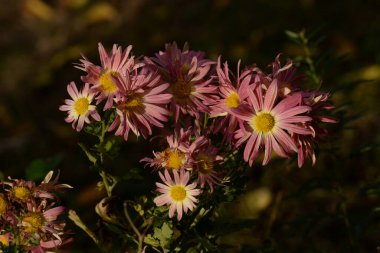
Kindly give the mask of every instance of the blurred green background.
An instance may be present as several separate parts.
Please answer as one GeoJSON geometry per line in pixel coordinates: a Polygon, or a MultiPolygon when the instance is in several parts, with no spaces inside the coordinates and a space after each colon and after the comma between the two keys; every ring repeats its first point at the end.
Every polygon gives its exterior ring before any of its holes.
{"type": "MultiPolygon", "coordinates": [[[[265,249],[275,252],[348,252],[356,247],[356,252],[375,252],[380,243],[379,217],[375,208],[380,205],[375,185],[379,182],[379,166],[380,50],[380,2],[376,0],[317,1],[313,0],[266,0],[244,1],[222,0],[175,1],[123,0],[98,1],[82,0],[16,0],[10,1],[0,0],[0,169],[2,176],[23,177],[40,180],[49,168],[61,169],[61,181],[75,186],[63,199],[66,205],[76,209],[85,221],[96,223],[96,214],[91,210],[104,194],[96,190],[97,174],[88,168],[88,162],[77,144],[78,140],[86,142],[87,138],[84,133],[76,133],[64,120],[65,114],[57,109],[67,96],[66,85],[73,80],[79,83],[82,72],[73,67],[73,63],[78,63],[81,52],[94,62],[98,62],[97,43],[102,42],[109,50],[114,42],[125,47],[132,43],[134,55],[150,55],[164,48],[165,43],[175,41],[181,46],[188,40],[191,49],[206,51],[210,58],[215,59],[220,55],[231,62],[232,70],[240,58],[244,65],[256,63],[264,70],[271,71],[267,66],[279,52],[283,53],[283,60],[302,55],[303,51],[285,36],[284,30],[312,32],[318,30],[317,35],[325,38],[312,53],[318,59],[327,52],[341,61],[330,64],[328,59],[316,65],[323,79],[322,90],[333,93],[332,99],[337,107],[338,115],[344,117],[328,147],[330,154],[322,152],[315,167],[307,166],[301,169],[280,163],[264,168],[254,168],[252,181],[247,194],[226,209],[226,217],[260,217],[265,226],[245,228],[225,236],[224,242],[234,246],[230,252],[261,252],[265,249]]],[[[138,160],[151,152],[146,145],[130,143],[123,148],[122,156],[111,169],[117,171],[138,165],[138,160]]],[[[77,252],[96,252],[90,239],[70,224],[78,235],[71,249],[77,252]]]]}

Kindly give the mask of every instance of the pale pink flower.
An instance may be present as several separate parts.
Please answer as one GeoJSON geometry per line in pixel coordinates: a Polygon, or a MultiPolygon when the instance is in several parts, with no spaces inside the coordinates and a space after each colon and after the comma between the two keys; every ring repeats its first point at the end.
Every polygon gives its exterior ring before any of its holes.
{"type": "Polygon", "coordinates": [[[133,46],[129,45],[123,52],[122,47],[115,44],[113,46],[111,52],[107,53],[105,49],[101,43],[98,43],[98,48],[100,59],[100,66],[94,64],[88,60],[84,55],[82,60],[81,58],[81,63],[77,65],[77,68],[87,72],[87,76],[82,76],[82,80],[86,83],[94,85],[91,89],[99,94],[96,98],[98,104],[105,99],[107,99],[104,108],[104,110],[111,108],[113,104],[113,99],[116,95],[118,91],[118,87],[114,81],[114,78],[121,75],[125,75],[126,71],[131,71],[142,64],[135,64],[134,56],[130,55],[133,46]]]}
{"type": "Polygon", "coordinates": [[[175,130],[174,133],[166,137],[167,147],[163,151],[157,152],[153,152],[155,158],[145,158],[140,161],[145,162],[149,165],[157,170],[161,169],[176,170],[187,169],[191,169],[191,165],[189,151],[191,130],[189,129],[185,131],[181,128],[180,130],[175,130]]]}
{"type": "Polygon", "coordinates": [[[250,107],[249,109],[243,108],[235,108],[233,111],[237,117],[244,121],[240,129],[236,131],[235,136],[238,140],[237,146],[247,141],[244,151],[244,160],[252,164],[254,160],[259,154],[260,149],[263,145],[265,149],[263,164],[264,166],[269,162],[273,149],[280,157],[288,157],[287,154],[293,151],[297,153],[298,149],[290,135],[294,133],[304,135],[309,135],[313,132],[304,126],[304,123],[310,121],[310,117],[303,114],[311,110],[310,106],[304,106],[300,105],[302,98],[300,95],[289,95],[277,103],[278,91],[277,79],[274,79],[266,91],[265,96],[263,96],[263,90],[262,86],[257,87],[254,92],[250,93],[248,100],[250,107]]]}
{"type": "Polygon", "coordinates": [[[134,71],[131,73],[123,76],[119,76],[114,79],[119,89],[119,93],[116,99],[116,111],[117,115],[114,121],[110,126],[109,131],[116,129],[115,135],[119,136],[123,136],[125,140],[128,140],[129,132],[131,131],[137,136],[141,135],[145,138],[152,133],[151,125],[163,128],[163,122],[167,121],[168,115],[169,113],[165,106],[170,102],[172,95],[165,93],[169,85],[168,83],[162,83],[159,74],[152,72],[146,72],[144,68],[140,72],[134,71]]]}
{"type": "Polygon", "coordinates": [[[181,170],[179,174],[176,170],[172,170],[174,177],[174,181],[167,170],[165,170],[164,175],[159,171],[159,175],[164,184],[160,183],[156,183],[157,191],[161,193],[161,195],[156,197],[154,201],[157,206],[170,205],[169,210],[169,216],[171,219],[176,211],[178,221],[182,219],[183,212],[187,214],[188,210],[193,211],[196,207],[195,203],[199,202],[195,197],[201,193],[202,190],[196,189],[197,184],[196,182],[188,184],[190,177],[189,172],[181,170]]]}
{"type": "Polygon", "coordinates": [[[72,123],[72,127],[78,131],[82,129],[85,123],[90,124],[90,116],[97,121],[100,121],[100,116],[96,110],[96,106],[91,104],[93,100],[94,94],[90,92],[88,83],[85,84],[84,89],[79,92],[74,82],[70,82],[67,87],[67,90],[72,99],[65,99],[65,105],[60,105],[59,110],[68,112],[68,115],[65,120],[68,123],[72,123]]]}
{"type": "Polygon", "coordinates": [[[233,139],[233,133],[236,129],[238,124],[238,118],[231,113],[230,110],[248,102],[245,101],[249,95],[249,89],[254,89],[257,85],[252,81],[254,81],[252,69],[247,69],[240,73],[240,61],[238,62],[237,69],[237,77],[230,77],[230,70],[226,61],[222,69],[221,60],[219,56],[216,69],[219,92],[219,97],[212,108],[211,113],[211,117],[217,117],[214,124],[214,133],[221,132],[227,141],[231,142],[233,139]]]}
{"type": "Polygon", "coordinates": [[[211,85],[212,79],[208,76],[211,66],[214,62],[210,60],[204,59],[204,53],[200,52],[190,51],[187,44],[185,44],[183,50],[178,49],[177,44],[173,43],[174,44],[166,44],[164,52],[160,51],[156,56],[150,59],[146,58],[147,63],[151,65],[156,64],[164,81],[170,83],[169,90],[173,96],[170,108],[174,115],[174,120],[177,124],[180,114],[189,114],[198,118],[201,112],[208,113],[209,111],[209,105],[212,104],[215,98],[212,94],[216,92],[217,88],[218,87],[211,85]]]}

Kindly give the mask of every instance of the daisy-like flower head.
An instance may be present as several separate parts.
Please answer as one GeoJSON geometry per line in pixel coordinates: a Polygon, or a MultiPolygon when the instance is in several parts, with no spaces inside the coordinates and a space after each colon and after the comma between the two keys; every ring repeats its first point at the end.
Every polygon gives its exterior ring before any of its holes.
{"type": "Polygon", "coordinates": [[[303,125],[312,119],[308,116],[303,114],[311,110],[311,107],[300,105],[302,98],[300,95],[290,95],[284,98],[278,103],[276,103],[278,96],[278,88],[277,79],[274,79],[263,97],[263,89],[261,85],[253,92],[250,93],[248,100],[251,107],[249,110],[245,108],[237,108],[233,110],[236,116],[245,122],[240,129],[235,132],[235,137],[238,139],[237,146],[247,141],[244,151],[244,160],[248,162],[251,166],[254,160],[259,154],[260,148],[264,145],[265,151],[263,162],[263,166],[269,162],[273,149],[280,157],[287,157],[290,152],[297,152],[298,148],[290,136],[293,133],[304,135],[309,135],[313,132],[303,125]]]}
{"type": "Polygon", "coordinates": [[[219,56],[216,70],[219,86],[219,95],[220,99],[217,100],[214,106],[212,106],[211,115],[213,117],[222,116],[215,121],[215,125],[214,132],[222,132],[224,135],[227,141],[231,142],[233,139],[233,132],[237,129],[238,118],[229,112],[230,110],[244,104],[249,94],[249,89],[254,89],[257,85],[252,81],[254,81],[252,69],[247,69],[240,73],[240,59],[237,68],[237,77],[231,80],[227,61],[222,68],[221,64],[221,60],[219,56]]]}
{"type": "Polygon", "coordinates": [[[324,111],[328,111],[334,108],[328,102],[329,94],[318,91],[314,91],[312,92],[302,92],[303,103],[311,107],[310,116],[312,119],[311,121],[307,122],[306,126],[312,131],[312,135],[308,136],[296,134],[295,133],[292,137],[298,147],[298,166],[302,167],[306,158],[311,159],[313,166],[316,161],[316,156],[314,151],[314,147],[315,143],[319,141],[323,141],[324,137],[328,136],[329,133],[327,129],[321,126],[321,123],[336,123],[337,121],[335,118],[325,115],[320,114],[324,111]]]}
{"type": "Polygon", "coordinates": [[[189,128],[186,132],[182,128],[179,130],[175,130],[173,134],[166,137],[168,147],[160,152],[153,152],[155,158],[145,158],[140,161],[145,162],[152,167],[158,170],[163,168],[169,170],[174,170],[191,169],[191,165],[189,152],[190,138],[191,131],[189,128]]]}
{"type": "Polygon", "coordinates": [[[209,112],[209,108],[208,105],[212,104],[215,98],[212,94],[216,92],[217,88],[218,87],[210,85],[212,80],[207,74],[209,73],[211,66],[214,62],[210,60],[204,59],[204,53],[200,52],[190,51],[187,44],[185,44],[183,50],[178,49],[177,44],[173,43],[174,44],[166,44],[164,52],[160,51],[156,56],[146,61],[151,64],[157,64],[163,79],[170,84],[169,90],[173,96],[170,106],[170,110],[174,113],[174,119],[177,124],[180,114],[189,114],[192,116],[199,117],[200,112],[209,112]]]}
{"type": "Polygon", "coordinates": [[[117,115],[114,121],[110,126],[109,131],[116,129],[115,135],[120,136],[124,136],[124,140],[128,140],[130,130],[137,136],[141,135],[145,138],[153,133],[152,132],[151,124],[158,127],[163,127],[162,122],[166,122],[169,112],[165,107],[170,101],[173,96],[165,92],[169,85],[168,83],[163,83],[157,73],[148,71],[143,69],[139,72],[135,71],[124,76],[119,76],[114,79],[120,91],[116,99],[116,109],[117,115]]]}
{"type": "MultiPolygon", "coordinates": [[[[65,222],[57,220],[59,216],[65,212],[66,208],[61,206],[50,208],[49,207],[45,208],[42,203],[38,208],[31,206],[28,207],[29,210],[21,216],[19,225],[24,233],[24,241],[30,241],[39,240],[39,248],[55,248],[63,244],[63,241],[61,237],[65,234],[63,230],[65,226],[65,222]]],[[[35,250],[39,249],[37,247],[35,250]]]]}
{"type": "Polygon", "coordinates": [[[213,189],[213,184],[220,184],[221,179],[220,174],[215,170],[215,166],[222,161],[223,161],[223,157],[218,155],[219,149],[212,146],[210,140],[203,136],[200,136],[192,143],[190,147],[192,159],[193,167],[194,171],[198,173],[198,182],[203,189],[207,183],[211,190],[212,193],[213,189]]]}
{"type": "Polygon", "coordinates": [[[5,189],[8,193],[9,200],[14,201],[21,203],[25,203],[29,202],[33,199],[35,191],[36,186],[34,182],[32,181],[28,181],[21,179],[14,179],[8,178],[12,181],[6,182],[8,181],[1,182],[1,184],[6,185],[11,188],[5,189]]]}
{"type": "Polygon", "coordinates": [[[87,76],[82,76],[82,80],[86,83],[94,85],[91,89],[100,95],[96,96],[97,104],[106,99],[107,99],[104,110],[111,108],[113,104],[113,99],[118,92],[118,87],[114,81],[114,78],[118,76],[123,75],[127,72],[142,65],[135,63],[134,56],[130,55],[133,46],[129,45],[123,52],[122,47],[114,44],[110,53],[107,53],[105,49],[101,43],[99,43],[98,47],[100,58],[101,66],[96,65],[91,62],[85,57],[81,58],[81,63],[77,65],[77,68],[87,72],[87,76]]]}
{"type": "Polygon", "coordinates": [[[283,66],[281,66],[280,58],[281,54],[278,54],[275,60],[272,64],[272,75],[269,76],[273,79],[277,79],[278,84],[279,88],[279,95],[281,96],[285,96],[289,94],[296,88],[297,88],[297,84],[300,78],[300,77],[295,76],[296,72],[296,68],[293,64],[292,61],[288,60],[286,64],[283,66]]]}
{"type": "Polygon", "coordinates": [[[157,206],[170,205],[169,210],[169,217],[172,218],[176,212],[178,221],[182,219],[183,212],[187,214],[188,210],[193,211],[196,206],[195,203],[199,202],[195,197],[201,193],[202,190],[196,189],[197,184],[196,182],[189,184],[190,175],[188,171],[180,170],[180,173],[176,170],[172,170],[174,177],[174,181],[167,170],[165,170],[164,175],[159,171],[159,175],[164,184],[160,183],[156,183],[157,191],[161,193],[161,195],[156,197],[154,201],[157,206]]]}
{"type": "Polygon", "coordinates": [[[79,91],[78,90],[75,83],[71,82],[67,87],[67,90],[72,99],[65,99],[65,105],[60,105],[59,110],[68,112],[68,115],[65,120],[68,123],[72,123],[72,127],[78,131],[82,129],[85,123],[90,124],[90,116],[97,121],[100,121],[100,116],[96,110],[96,106],[91,104],[95,93],[90,92],[88,83],[85,84],[83,90],[79,91]]]}

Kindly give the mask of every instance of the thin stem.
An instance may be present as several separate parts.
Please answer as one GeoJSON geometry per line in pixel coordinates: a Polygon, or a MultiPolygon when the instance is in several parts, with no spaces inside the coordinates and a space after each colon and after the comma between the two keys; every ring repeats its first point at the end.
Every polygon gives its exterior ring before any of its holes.
{"type": "Polygon", "coordinates": [[[128,212],[128,206],[126,202],[124,204],[124,213],[126,218],[128,222],[132,228],[133,232],[134,231],[138,238],[138,248],[137,252],[140,253],[141,253],[142,249],[143,239],[144,239],[144,235],[140,233],[140,232],[135,225],[132,220],[128,212]]]}
{"type": "Polygon", "coordinates": [[[92,231],[85,225],[77,214],[74,210],[69,210],[69,216],[68,216],[70,220],[71,220],[80,228],[85,232],[87,233],[90,238],[92,238],[92,239],[95,243],[100,249],[103,249],[100,241],[92,231]]]}
{"type": "Polygon", "coordinates": [[[104,187],[106,190],[108,198],[109,197],[113,196],[112,195],[112,188],[109,186],[107,176],[104,170],[100,170],[99,173],[102,178],[104,187]]]}

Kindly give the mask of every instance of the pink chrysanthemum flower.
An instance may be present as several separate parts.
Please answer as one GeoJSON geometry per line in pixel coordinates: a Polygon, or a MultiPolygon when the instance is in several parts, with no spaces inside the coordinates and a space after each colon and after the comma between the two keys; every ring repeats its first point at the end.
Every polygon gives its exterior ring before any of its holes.
{"type": "Polygon", "coordinates": [[[163,193],[154,199],[155,204],[158,206],[166,205],[170,205],[169,210],[169,216],[171,219],[176,211],[178,221],[182,219],[183,212],[187,213],[188,210],[192,211],[196,207],[195,203],[199,202],[195,197],[201,193],[202,190],[196,189],[197,184],[196,182],[188,184],[190,176],[188,171],[181,170],[179,174],[176,170],[172,170],[174,177],[174,182],[167,169],[165,170],[164,175],[159,171],[159,175],[164,184],[160,183],[156,183],[158,192],[163,193]]]}
{"type": "Polygon", "coordinates": [[[233,139],[233,133],[236,129],[238,124],[238,118],[229,112],[230,110],[239,106],[244,103],[249,94],[249,89],[253,89],[257,86],[253,82],[252,69],[247,69],[240,73],[240,61],[238,62],[237,71],[237,75],[236,80],[231,80],[230,76],[230,72],[227,61],[224,63],[224,67],[222,68],[221,64],[221,60],[219,56],[216,70],[219,86],[219,93],[220,99],[218,99],[213,107],[212,106],[211,117],[223,116],[215,121],[214,132],[222,132],[224,135],[227,141],[231,142],[233,139]]]}
{"type": "Polygon", "coordinates": [[[248,100],[251,107],[250,110],[239,108],[233,110],[236,116],[246,122],[237,130],[235,136],[238,140],[238,146],[244,142],[247,141],[244,151],[244,160],[249,162],[250,167],[254,160],[259,154],[260,147],[265,146],[265,153],[262,165],[266,165],[269,161],[273,150],[281,157],[287,157],[287,153],[292,151],[297,152],[298,150],[296,145],[289,135],[293,133],[304,135],[308,135],[312,134],[311,130],[304,127],[302,124],[311,120],[310,117],[302,114],[311,110],[310,106],[300,106],[301,101],[301,97],[296,95],[293,96],[289,95],[276,104],[276,100],[278,95],[278,90],[277,79],[274,79],[263,97],[262,93],[263,89],[260,85],[255,91],[250,93],[248,100]]]}
{"type": "Polygon", "coordinates": [[[182,128],[178,131],[177,129],[172,135],[167,136],[166,139],[168,146],[167,148],[160,152],[153,152],[155,158],[145,158],[140,161],[145,162],[152,167],[158,170],[163,168],[169,170],[180,170],[184,169],[186,170],[191,169],[189,152],[190,138],[191,130],[184,131],[182,128]]]}
{"type": "Polygon", "coordinates": [[[324,137],[328,135],[327,129],[320,126],[321,123],[335,123],[338,121],[334,118],[326,115],[321,115],[321,111],[327,111],[335,108],[328,103],[329,94],[318,91],[312,92],[302,92],[303,103],[311,107],[310,116],[313,119],[305,125],[312,131],[312,135],[304,135],[294,134],[292,137],[298,147],[298,166],[302,167],[306,158],[310,158],[314,166],[316,161],[316,156],[314,150],[314,146],[316,141],[321,141],[324,137]]]}
{"type": "Polygon", "coordinates": [[[298,80],[299,82],[300,77],[295,76],[296,72],[296,68],[291,60],[288,60],[286,64],[283,66],[281,66],[280,57],[280,53],[275,59],[275,60],[272,64],[272,73],[270,77],[277,80],[279,88],[279,95],[281,96],[285,96],[291,93],[297,86],[298,80]]]}
{"type": "Polygon", "coordinates": [[[128,140],[130,130],[137,136],[141,135],[145,138],[152,133],[151,124],[158,127],[163,127],[162,122],[166,122],[169,112],[164,106],[169,103],[172,97],[170,94],[165,93],[165,91],[169,85],[168,83],[162,83],[158,74],[151,72],[146,72],[143,68],[138,74],[136,70],[130,74],[123,76],[118,76],[115,80],[120,92],[116,99],[116,109],[117,115],[114,121],[110,126],[109,131],[116,129],[115,135],[120,136],[124,136],[124,140],[128,140]]]}
{"type": "Polygon", "coordinates": [[[100,121],[100,116],[96,110],[96,105],[91,105],[94,95],[95,94],[90,92],[88,83],[85,84],[84,89],[79,92],[74,82],[72,82],[67,86],[67,90],[72,99],[65,99],[65,105],[60,105],[59,110],[68,112],[68,115],[65,120],[68,123],[72,123],[72,127],[78,131],[82,129],[85,123],[90,124],[90,116],[97,121],[100,121]]]}
{"type": "Polygon", "coordinates": [[[131,71],[141,65],[139,64],[135,64],[134,56],[130,55],[133,46],[129,45],[123,52],[122,47],[114,44],[110,53],[107,53],[105,49],[101,43],[98,43],[98,49],[100,58],[101,66],[96,65],[89,61],[85,56],[80,60],[82,64],[77,64],[77,68],[87,72],[87,76],[82,76],[82,80],[86,83],[94,85],[91,89],[100,95],[96,96],[97,104],[106,99],[107,99],[104,110],[111,108],[113,104],[113,99],[116,95],[118,91],[118,87],[114,81],[114,78],[121,75],[125,75],[126,71],[131,71]]]}
{"type": "Polygon", "coordinates": [[[211,145],[210,140],[203,136],[200,136],[194,141],[190,147],[192,154],[193,170],[198,173],[198,182],[201,188],[204,188],[206,184],[210,187],[212,193],[214,184],[220,184],[221,179],[219,173],[215,171],[215,166],[222,161],[223,161],[223,157],[218,155],[219,149],[211,145]]]}
{"type": "Polygon", "coordinates": [[[181,114],[189,114],[192,116],[198,117],[201,112],[209,112],[208,105],[212,104],[214,100],[214,96],[212,94],[216,92],[217,87],[211,85],[212,79],[207,76],[210,70],[211,66],[214,62],[210,60],[204,59],[204,53],[200,52],[190,51],[187,44],[185,44],[183,50],[178,49],[177,44],[173,43],[174,44],[166,44],[164,52],[160,51],[156,56],[150,59],[146,59],[148,63],[153,64],[153,62],[157,64],[163,79],[170,84],[169,90],[173,96],[170,106],[170,110],[174,113],[174,119],[177,123],[180,115],[181,114]]]}
{"type": "Polygon", "coordinates": [[[55,248],[63,244],[61,237],[64,233],[63,234],[63,230],[65,223],[56,219],[65,212],[66,208],[62,206],[41,210],[41,206],[37,208],[29,207],[30,211],[22,215],[19,226],[22,227],[23,233],[24,231],[25,240],[30,240],[33,238],[39,240],[41,248],[55,248]]]}

